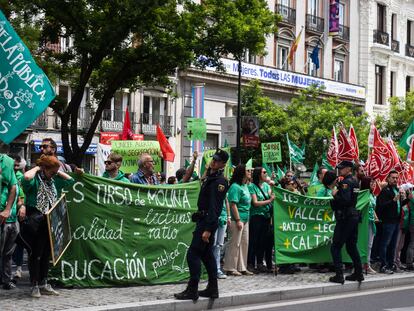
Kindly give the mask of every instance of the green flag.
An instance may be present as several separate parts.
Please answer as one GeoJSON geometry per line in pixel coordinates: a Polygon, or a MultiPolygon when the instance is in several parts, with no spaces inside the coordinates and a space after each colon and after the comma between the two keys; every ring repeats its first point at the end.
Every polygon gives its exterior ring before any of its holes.
{"type": "Polygon", "coordinates": [[[185,158],[185,162],[184,166],[186,169],[190,166],[190,162],[186,159],[185,158]]]}
{"type": "Polygon", "coordinates": [[[46,109],[55,96],[53,88],[47,77],[32,57],[28,48],[19,37],[2,12],[0,10],[0,116],[0,139],[7,144],[9,143],[34,122],[39,115],[46,109]]]}
{"type": "MultiPolygon", "coordinates": [[[[205,169],[206,165],[210,163],[212,158],[212,157],[216,151],[215,149],[210,149],[212,150],[204,150],[203,155],[200,167],[200,172],[199,176],[202,177],[205,171],[205,169]]],[[[228,160],[224,169],[224,176],[229,179],[231,179],[230,178],[232,174],[232,163],[231,158],[230,147],[226,147],[224,148],[220,148],[225,151],[229,154],[229,160],[228,160]]]]}
{"type": "Polygon", "coordinates": [[[327,152],[323,153],[322,158],[322,166],[326,167],[329,170],[333,170],[334,168],[332,167],[327,159],[327,153],[325,153],[327,152]]]}
{"type": "Polygon", "coordinates": [[[252,158],[250,158],[246,163],[246,169],[248,170],[252,170],[253,169],[252,165],[253,161],[252,163],[252,158]]]}
{"type": "Polygon", "coordinates": [[[283,172],[285,175],[287,171],[287,167],[285,164],[283,167],[283,172]]]}
{"type": "Polygon", "coordinates": [[[404,148],[408,153],[411,145],[411,140],[414,139],[414,120],[413,120],[403,135],[400,141],[399,140],[399,145],[403,148],[404,148]]]}
{"type": "Polygon", "coordinates": [[[309,185],[311,186],[316,184],[316,182],[317,184],[319,180],[317,174],[317,173],[319,169],[319,167],[318,163],[315,163],[312,173],[310,177],[309,185]]]}
{"type": "MultiPolygon", "coordinates": [[[[275,197],[274,204],[274,222],[275,252],[276,262],[279,264],[302,263],[311,263],[332,262],[330,250],[331,243],[335,226],[335,221],[329,198],[320,198],[308,197],[293,193],[280,188],[274,188],[275,197]]],[[[358,193],[357,209],[362,213],[362,221],[359,225],[358,230],[358,247],[362,263],[367,263],[368,233],[368,211],[370,194],[368,189],[358,193]]],[[[345,262],[351,261],[343,246],[342,255],[345,262]]]]}
{"type": "Polygon", "coordinates": [[[263,163],[262,165],[263,167],[266,171],[268,176],[271,177],[273,172],[272,168],[270,167],[269,166],[267,163],[263,163]]]}
{"type": "Polygon", "coordinates": [[[276,176],[278,180],[280,180],[284,177],[285,173],[278,165],[277,167],[277,171],[276,176]]]}
{"type": "MultiPolygon", "coordinates": [[[[305,149],[303,149],[299,147],[290,141],[289,138],[288,134],[286,134],[289,151],[290,158],[293,164],[294,163],[299,163],[303,164],[305,153],[305,149]]],[[[303,145],[303,148],[305,148],[305,145],[303,145]]]]}

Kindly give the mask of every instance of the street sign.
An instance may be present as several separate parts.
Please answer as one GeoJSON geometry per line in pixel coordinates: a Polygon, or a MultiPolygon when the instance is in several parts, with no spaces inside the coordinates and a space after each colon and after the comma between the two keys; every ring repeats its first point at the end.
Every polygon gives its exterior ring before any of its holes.
{"type": "Polygon", "coordinates": [[[237,117],[222,117],[221,120],[221,136],[222,146],[226,145],[227,142],[227,146],[232,147],[236,147],[237,145],[237,117]]]}
{"type": "Polygon", "coordinates": [[[262,162],[265,163],[281,162],[282,160],[281,151],[281,147],[280,142],[272,142],[270,143],[263,143],[261,144],[262,152],[262,162]]]}
{"type": "Polygon", "coordinates": [[[207,129],[206,128],[206,119],[202,118],[187,118],[187,139],[191,141],[199,140],[200,141],[205,141],[206,139],[206,133],[207,129]]]}

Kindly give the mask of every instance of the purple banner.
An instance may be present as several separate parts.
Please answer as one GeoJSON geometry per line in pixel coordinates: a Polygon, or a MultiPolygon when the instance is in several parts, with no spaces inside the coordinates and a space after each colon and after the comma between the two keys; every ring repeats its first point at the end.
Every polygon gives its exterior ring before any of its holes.
{"type": "Polygon", "coordinates": [[[329,25],[329,35],[333,36],[338,34],[339,32],[339,0],[330,0],[330,6],[329,25]]]}

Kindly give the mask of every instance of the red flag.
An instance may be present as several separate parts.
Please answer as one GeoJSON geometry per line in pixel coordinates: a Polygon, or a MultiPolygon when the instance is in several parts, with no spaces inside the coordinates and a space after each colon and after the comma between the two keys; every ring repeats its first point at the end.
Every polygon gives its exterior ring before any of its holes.
{"type": "Polygon", "coordinates": [[[400,163],[401,161],[397,151],[394,143],[391,138],[388,138],[387,145],[388,148],[390,152],[392,157],[393,165],[394,167],[400,163]]]}
{"type": "Polygon", "coordinates": [[[384,181],[389,173],[394,167],[394,161],[393,156],[389,148],[382,139],[377,129],[374,127],[373,134],[373,150],[369,157],[368,162],[368,173],[371,177],[380,181],[384,181]]]}
{"type": "Polygon", "coordinates": [[[336,135],[335,129],[333,126],[331,139],[327,154],[327,159],[331,166],[334,168],[337,166],[338,162],[338,141],[336,135]]]}
{"type": "Polygon", "coordinates": [[[174,162],[175,154],[162,130],[159,125],[160,124],[157,124],[156,133],[157,139],[160,145],[160,148],[163,155],[163,157],[165,161],[174,162]]]}
{"type": "Polygon", "coordinates": [[[370,126],[370,130],[368,138],[368,146],[369,148],[373,148],[374,144],[374,137],[376,129],[374,122],[372,122],[370,126]]]}
{"type": "Polygon", "coordinates": [[[359,150],[358,143],[355,131],[352,125],[353,124],[351,124],[349,132],[349,138],[352,143],[353,149],[354,147],[355,159],[354,157],[355,162],[359,162],[359,150]]]}
{"type": "Polygon", "coordinates": [[[130,120],[128,108],[127,106],[125,113],[123,128],[121,139],[122,140],[133,140],[134,133],[133,133],[130,120]]]}
{"type": "Polygon", "coordinates": [[[345,160],[350,161],[354,160],[356,156],[355,151],[353,147],[353,143],[351,142],[345,129],[342,125],[340,129],[338,140],[338,162],[345,160]]]}

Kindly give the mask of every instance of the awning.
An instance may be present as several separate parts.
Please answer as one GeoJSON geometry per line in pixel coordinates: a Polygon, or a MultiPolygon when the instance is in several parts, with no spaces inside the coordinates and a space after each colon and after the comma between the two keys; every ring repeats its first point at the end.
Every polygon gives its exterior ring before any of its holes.
{"type": "MultiPolygon", "coordinates": [[[[97,150],[97,144],[93,143],[91,143],[89,147],[87,149],[85,153],[91,155],[96,154],[97,150]]],[[[32,142],[34,146],[34,153],[41,153],[40,146],[42,142],[41,140],[33,140],[32,142]]],[[[57,147],[57,154],[63,154],[63,146],[61,141],[56,141],[57,147]]]]}

